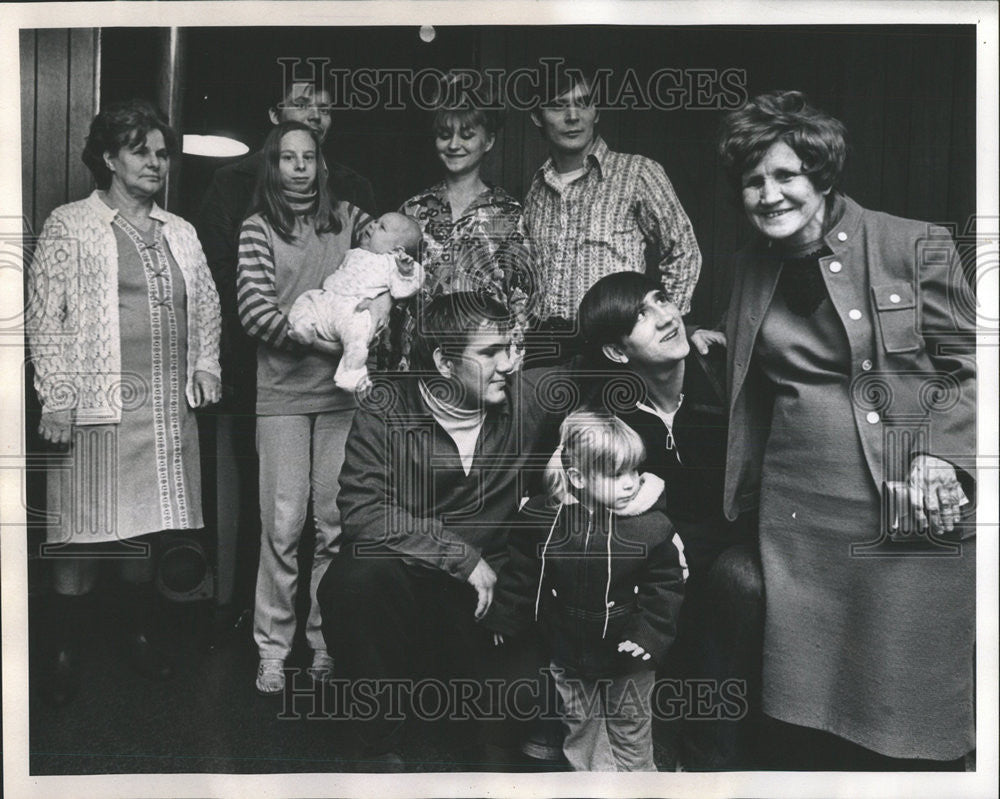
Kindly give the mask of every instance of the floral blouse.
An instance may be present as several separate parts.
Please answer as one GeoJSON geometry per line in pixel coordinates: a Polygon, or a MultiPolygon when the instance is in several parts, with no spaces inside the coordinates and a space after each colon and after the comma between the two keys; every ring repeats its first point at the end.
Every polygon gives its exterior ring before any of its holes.
{"type": "Polygon", "coordinates": [[[393,309],[386,343],[381,352],[380,367],[404,370],[409,369],[409,352],[415,328],[416,307],[440,295],[469,290],[484,290],[522,317],[536,290],[529,247],[524,225],[521,204],[500,187],[489,187],[480,194],[457,220],[453,220],[445,184],[442,182],[406,201],[399,211],[417,220],[423,232],[419,258],[425,270],[424,286],[415,298],[393,309]]]}

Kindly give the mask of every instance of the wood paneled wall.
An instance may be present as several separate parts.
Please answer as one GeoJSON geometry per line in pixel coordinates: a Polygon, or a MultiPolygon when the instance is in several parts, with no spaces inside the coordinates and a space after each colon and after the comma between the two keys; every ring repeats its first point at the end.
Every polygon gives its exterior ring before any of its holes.
{"type": "Polygon", "coordinates": [[[83,198],[92,189],[92,177],[80,159],[85,138],[98,104],[99,92],[99,32],[92,29],[53,29],[49,30],[22,30],[20,34],[22,142],[22,211],[29,233],[38,234],[48,214],[58,205],[83,198]]]}

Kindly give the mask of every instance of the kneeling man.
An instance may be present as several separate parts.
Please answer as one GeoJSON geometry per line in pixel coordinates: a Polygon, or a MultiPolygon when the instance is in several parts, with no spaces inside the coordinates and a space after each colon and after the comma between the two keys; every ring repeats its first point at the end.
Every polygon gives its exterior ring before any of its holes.
{"type": "MultiPolygon", "coordinates": [[[[484,680],[491,678],[539,677],[533,653],[493,648],[491,632],[477,623],[491,603],[497,570],[506,556],[507,530],[523,496],[527,496],[532,472],[540,476],[553,447],[558,424],[553,411],[545,409],[531,373],[515,372],[506,308],[490,298],[471,292],[438,297],[422,309],[412,358],[417,371],[380,378],[360,404],[347,442],[339,499],[343,528],[342,551],[325,574],[318,592],[326,641],[337,658],[337,674],[355,681],[376,681],[368,686],[378,696],[375,718],[364,723],[361,733],[373,766],[401,770],[397,739],[400,728],[398,698],[409,693],[403,681],[441,677],[457,718],[483,711],[493,720],[480,723],[478,732],[483,748],[475,756],[495,765],[501,762],[513,728],[499,718],[509,716],[512,697],[503,691],[488,691],[484,680]]],[[[517,701],[519,713],[525,713],[524,698],[517,701]]]]}

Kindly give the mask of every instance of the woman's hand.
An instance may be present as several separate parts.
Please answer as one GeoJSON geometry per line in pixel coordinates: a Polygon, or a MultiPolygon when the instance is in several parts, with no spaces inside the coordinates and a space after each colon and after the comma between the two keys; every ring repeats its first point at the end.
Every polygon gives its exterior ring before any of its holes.
{"type": "Polygon", "coordinates": [[[199,370],[194,372],[192,389],[195,408],[205,407],[219,402],[221,398],[221,382],[219,378],[208,372],[199,370]]]}
{"type": "Polygon", "coordinates": [[[55,445],[65,446],[70,444],[72,437],[72,410],[42,412],[38,431],[43,440],[55,445]]]}
{"type": "Polygon", "coordinates": [[[716,345],[726,347],[727,344],[725,334],[720,331],[701,328],[691,333],[689,338],[690,342],[700,354],[707,355],[711,346],[716,345]]]}
{"type": "Polygon", "coordinates": [[[890,530],[906,533],[927,531],[929,525],[932,534],[938,535],[944,532],[952,532],[960,517],[960,508],[969,501],[959,482],[953,465],[937,457],[922,454],[913,458],[908,482],[890,482],[886,485],[889,491],[890,530]]]}

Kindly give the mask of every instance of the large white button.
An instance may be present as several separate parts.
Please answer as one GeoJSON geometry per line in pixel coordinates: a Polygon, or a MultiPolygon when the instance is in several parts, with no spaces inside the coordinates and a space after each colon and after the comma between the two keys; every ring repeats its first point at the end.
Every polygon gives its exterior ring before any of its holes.
{"type": "Polygon", "coordinates": [[[614,607],[615,603],[615,601],[612,600],[607,602],[607,607],[610,608],[614,607]]]}
{"type": "Polygon", "coordinates": [[[832,273],[839,273],[842,269],[842,264],[838,261],[834,261],[829,264],[829,268],[832,273]]]}
{"type": "Polygon", "coordinates": [[[871,360],[866,359],[861,362],[861,367],[863,371],[869,371],[873,368],[873,364],[871,360]]]}
{"type": "Polygon", "coordinates": [[[856,309],[851,309],[848,313],[848,315],[851,319],[856,321],[862,319],[862,314],[860,310],[856,309]]]}
{"type": "Polygon", "coordinates": [[[867,414],[866,419],[870,424],[875,424],[879,422],[880,418],[879,413],[872,411],[867,414]]]}
{"type": "Polygon", "coordinates": [[[891,294],[889,298],[891,303],[898,304],[901,300],[901,299],[900,295],[894,293],[892,294],[891,294]]]}
{"type": "Polygon", "coordinates": [[[846,241],[848,237],[846,233],[841,231],[837,235],[838,240],[844,242],[842,241],[846,241]]]}

